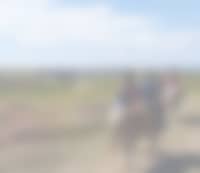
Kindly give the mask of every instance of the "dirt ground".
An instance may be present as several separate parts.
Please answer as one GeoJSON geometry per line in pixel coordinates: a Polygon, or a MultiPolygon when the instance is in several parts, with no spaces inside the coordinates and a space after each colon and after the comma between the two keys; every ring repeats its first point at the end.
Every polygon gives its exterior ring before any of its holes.
{"type": "MultiPolygon", "coordinates": [[[[0,172],[3,173],[91,173],[126,173],[125,163],[125,159],[112,140],[112,129],[104,123],[103,118],[98,118],[99,123],[93,124],[97,120],[93,114],[97,114],[96,109],[88,109],[78,104],[74,107],[73,101],[70,106],[66,106],[63,101],[65,98],[61,98],[62,92],[59,97],[55,99],[49,98],[48,102],[33,105],[26,101],[13,100],[12,102],[1,99],[0,104],[0,172]],[[84,115],[81,119],[79,114],[84,115]]],[[[185,98],[180,108],[167,114],[167,127],[163,132],[158,142],[158,146],[161,153],[156,160],[148,151],[149,141],[145,139],[138,141],[138,147],[132,156],[134,172],[141,173],[200,173],[200,140],[199,136],[200,132],[200,95],[196,94],[192,94],[185,98]]],[[[98,113],[103,115],[104,113],[99,112],[99,108],[98,113]]],[[[86,98],[83,94],[81,98],[86,98]]]]}

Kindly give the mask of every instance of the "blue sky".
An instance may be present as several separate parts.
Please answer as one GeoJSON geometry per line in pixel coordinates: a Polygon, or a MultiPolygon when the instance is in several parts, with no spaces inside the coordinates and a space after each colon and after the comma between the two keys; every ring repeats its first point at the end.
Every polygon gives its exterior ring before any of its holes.
{"type": "Polygon", "coordinates": [[[105,0],[101,1],[89,0],[84,0],[78,1],[60,0],[59,4],[60,3],[67,6],[70,5],[74,7],[79,6],[85,7],[90,6],[91,6],[91,4],[95,5],[97,3],[102,4],[100,3],[106,4],[115,10],[117,10],[121,13],[136,13],[146,15],[152,15],[156,17],[160,18],[165,21],[167,26],[168,25],[176,27],[181,27],[183,26],[188,27],[188,25],[191,27],[199,27],[200,25],[200,19],[199,21],[200,14],[199,9],[200,5],[200,1],[198,0],[144,0],[105,0]]]}
{"type": "Polygon", "coordinates": [[[131,66],[135,67],[140,66],[156,66],[163,67],[173,65],[184,67],[200,68],[200,51],[198,47],[200,43],[200,14],[199,10],[200,2],[196,0],[185,1],[177,0],[159,1],[161,0],[104,0],[100,1],[82,0],[75,0],[71,1],[67,0],[7,0],[5,1],[0,1],[0,43],[1,47],[0,52],[1,57],[0,62],[0,66],[5,67],[44,67],[48,66],[53,67],[57,66],[76,67],[98,67],[131,66]]]}

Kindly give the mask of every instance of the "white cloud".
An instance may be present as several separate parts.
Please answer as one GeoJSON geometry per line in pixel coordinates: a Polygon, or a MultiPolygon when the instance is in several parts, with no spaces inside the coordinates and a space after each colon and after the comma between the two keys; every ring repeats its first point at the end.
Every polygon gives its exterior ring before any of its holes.
{"type": "Polygon", "coordinates": [[[187,32],[181,31],[168,32],[160,30],[159,22],[149,16],[139,16],[135,14],[124,15],[105,6],[99,6],[84,8],[60,7],[60,8],[52,6],[47,0],[0,0],[0,37],[15,38],[19,50],[17,54],[13,54],[13,58],[17,59],[18,64],[23,63],[27,61],[31,63],[36,60],[37,64],[53,64],[57,63],[64,64],[99,64],[103,65],[110,64],[131,64],[136,65],[161,64],[165,64],[170,62],[178,64],[186,64],[191,63],[195,64],[196,60],[196,56],[200,55],[196,45],[200,43],[200,32],[188,31],[187,32]],[[191,54],[195,58],[190,58],[191,54]]]}

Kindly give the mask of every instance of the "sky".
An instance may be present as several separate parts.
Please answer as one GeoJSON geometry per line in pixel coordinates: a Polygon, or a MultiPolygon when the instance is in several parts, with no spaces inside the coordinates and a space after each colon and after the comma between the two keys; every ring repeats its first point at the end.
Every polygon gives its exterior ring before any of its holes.
{"type": "Polygon", "coordinates": [[[0,0],[0,68],[9,68],[24,67],[28,68],[37,67],[57,67],[92,68],[107,67],[111,68],[116,67],[157,67],[161,68],[173,66],[187,68],[195,68],[200,69],[200,13],[198,8],[200,4],[198,0],[134,0],[50,0],[0,0]]]}

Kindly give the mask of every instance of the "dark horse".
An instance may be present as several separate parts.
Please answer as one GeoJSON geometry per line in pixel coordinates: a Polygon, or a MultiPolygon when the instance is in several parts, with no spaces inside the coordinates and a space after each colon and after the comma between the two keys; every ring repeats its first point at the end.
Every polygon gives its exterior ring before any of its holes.
{"type": "Polygon", "coordinates": [[[124,81],[118,97],[118,105],[120,105],[121,111],[121,117],[119,122],[115,128],[115,138],[121,149],[124,152],[127,163],[127,169],[131,172],[131,158],[136,147],[136,143],[143,137],[148,138],[151,142],[151,155],[158,156],[159,153],[158,140],[164,129],[166,124],[165,114],[167,113],[169,109],[173,109],[180,103],[181,93],[181,87],[178,75],[172,73],[166,74],[162,77],[158,74],[154,73],[150,73],[144,78],[143,82],[138,83],[131,75],[127,76],[124,81]]]}
{"type": "Polygon", "coordinates": [[[125,81],[121,90],[119,94],[119,103],[123,109],[121,112],[121,118],[118,124],[115,128],[115,139],[117,139],[117,142],[125,155],[127,165],[127,169],[131,172],[132,163],[130,158],[132,157],[136,144],[142,137],[146,137],[152,141],[152,152],[156,153],[156,143],[159,136],[164,123],[163,113],[160,98],[161,92],[160,77],[154,74],[146,78],[143,83],[138,83],[130,76],[125,78],[125,81]]]}

